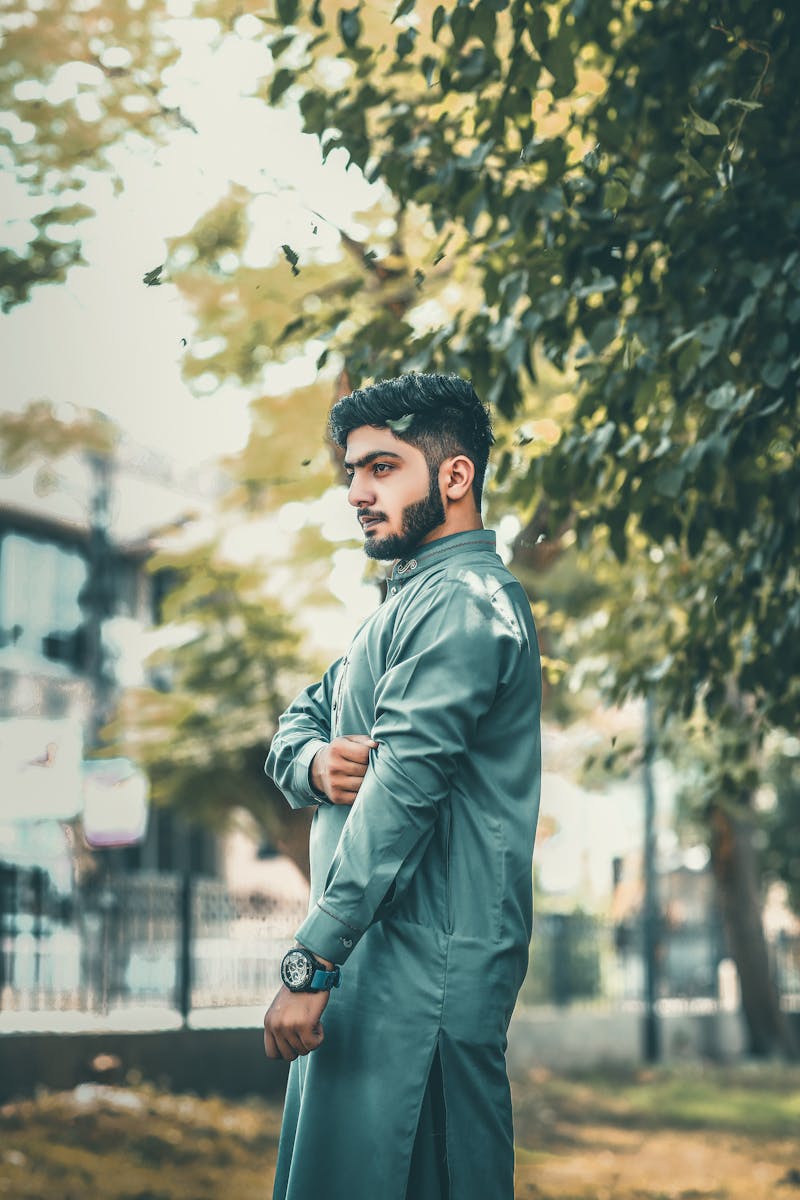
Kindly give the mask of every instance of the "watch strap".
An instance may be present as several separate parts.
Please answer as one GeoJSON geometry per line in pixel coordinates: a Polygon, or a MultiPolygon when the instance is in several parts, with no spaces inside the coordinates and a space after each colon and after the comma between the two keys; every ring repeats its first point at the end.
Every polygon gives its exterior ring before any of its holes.
{"type": "Polygon", "coordinates": [[[316,991],[329,990],[340,985],[340,969],[338,965],[331,970],[328,970],[322,967],[317,967],[308,986],[310,990],[316,991]]]}

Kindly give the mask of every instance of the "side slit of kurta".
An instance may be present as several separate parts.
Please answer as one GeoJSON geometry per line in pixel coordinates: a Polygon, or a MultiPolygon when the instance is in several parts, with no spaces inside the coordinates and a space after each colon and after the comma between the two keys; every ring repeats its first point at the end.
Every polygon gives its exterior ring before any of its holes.
{"type": "Polygon", "coordinates": [[[447,1137],[447,1110],[440,1050],[437,1042],[421,1104],[419,1120],[410,1155],[408,1178],[406,1185],[405,1200],[450,1200],[451,1194],[449,1167],[449,1149],[447,1137]]]}

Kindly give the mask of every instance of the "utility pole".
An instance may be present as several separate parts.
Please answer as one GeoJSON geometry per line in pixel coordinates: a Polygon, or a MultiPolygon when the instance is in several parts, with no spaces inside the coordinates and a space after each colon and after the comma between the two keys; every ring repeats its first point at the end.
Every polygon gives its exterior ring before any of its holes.
{"type": "Polygon", "coordinates": [[[92,478],[88,556],[88,577],[79,600],[86,616],[85,627],[87,643],[86,668],[92,691],[91,707],[87,740],[90,748],[97,749],[101,742],[100,731],[110,717],[115,685],[113,673],[109,665],[103,637],[103,623],[114,614],[115,591],[113,547],[110,535],[112,490],[112,459],[110,453],[91,451],[87,456],[92,478]]]}
{"type": "Polygon", "coordinates": [[[656,745],[654,706],[652,698],[648,693],[645,703],[645,715],[643,777],[645,806],[644,815],[644,902],[643,925],[645,981],[645,1006],[643,1036],[643,1048],[645,1060],[651,1063],[659,1061],[661,1055],[660,1034],[657,1011],[658,985],[658,945],[660,930],[656,868],[656,840],[655,817],[656,801],[653,774],[653,763],[656,745]]]}

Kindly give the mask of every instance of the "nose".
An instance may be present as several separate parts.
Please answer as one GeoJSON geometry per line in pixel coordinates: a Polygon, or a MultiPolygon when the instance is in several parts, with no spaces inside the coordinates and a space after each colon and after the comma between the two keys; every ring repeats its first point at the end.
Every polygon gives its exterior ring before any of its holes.
{"type": "Polygon", "coordinates": [[[357,508],[366,507],[368,508],[374,504],[374,491],[369,485],[369,476],[361,477],[358,472],[354,472],[348,491],[348,501],[350,505],[357,508]]]}

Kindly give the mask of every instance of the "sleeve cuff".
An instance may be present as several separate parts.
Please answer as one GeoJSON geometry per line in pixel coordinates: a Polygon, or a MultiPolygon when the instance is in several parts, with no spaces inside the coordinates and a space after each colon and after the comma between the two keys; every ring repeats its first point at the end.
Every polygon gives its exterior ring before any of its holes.
{"type": "Polygon", "coordinates": [[[328,744],[323,739],[310,739],[296,756],[294,762],[294,791],[303,796],[310,802],[320,804],[330,804],[331,802],[325,794],[318,791],[313,785],[311,779],[311,768],[313,760],[317,752],[328,744]]]}
{"type": "Polygon", "coordinates": [[[364,933],[336,916],[325,904],[323,899],[318,901],[295,935],[298,942],[320,957],[340,965],[344,963],[364,933]]]}

